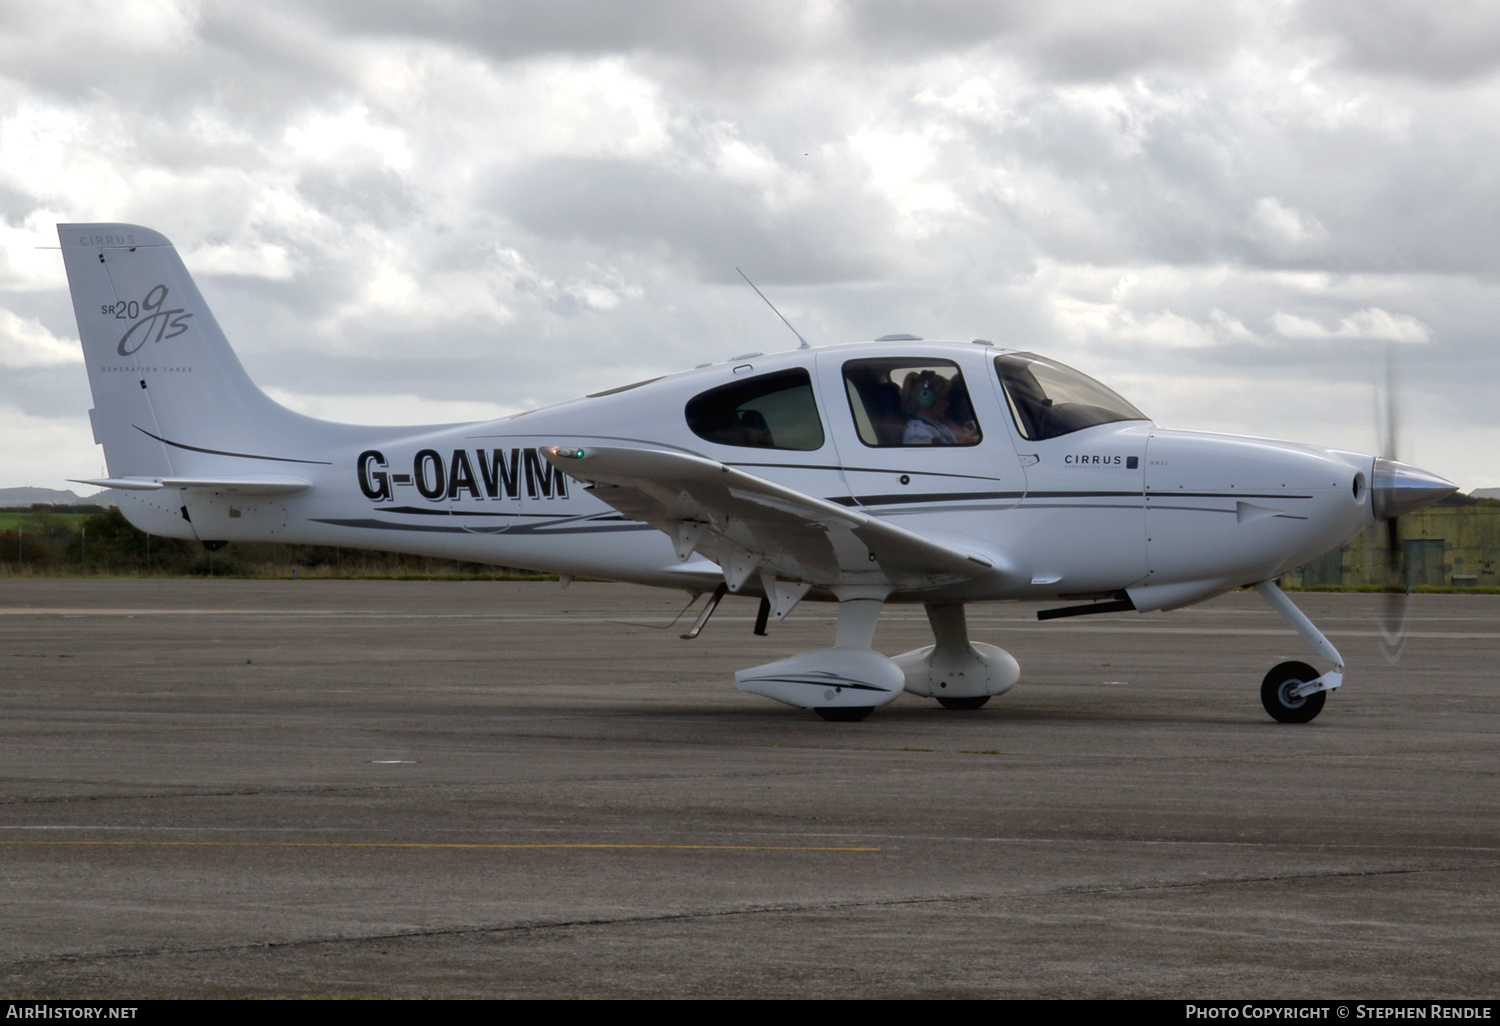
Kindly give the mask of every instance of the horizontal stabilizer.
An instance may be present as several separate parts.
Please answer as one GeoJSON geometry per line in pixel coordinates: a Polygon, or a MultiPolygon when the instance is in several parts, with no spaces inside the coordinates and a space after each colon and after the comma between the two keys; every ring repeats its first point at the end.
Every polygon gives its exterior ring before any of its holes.
{"type": "Polygon", "coordinates": [[[304,492],[312,489],[312,483],[306,480],[292,477],[266,477],[211,478],[195,477],[131,477],[92,479],[69,479],[73,482],[97,487],[136,491],[153,491],[165,489],[190,489],[246,495],[286,495],[304,492]]]}

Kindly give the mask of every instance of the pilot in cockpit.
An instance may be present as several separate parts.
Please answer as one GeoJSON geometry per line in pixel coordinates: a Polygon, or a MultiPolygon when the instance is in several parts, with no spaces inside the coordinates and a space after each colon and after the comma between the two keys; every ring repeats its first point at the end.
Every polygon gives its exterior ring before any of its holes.
{"type": "Polygon", "coordinates": [[[909,372],[902,386],[902,411],[907,420],[903,438],[903,445],[968,445],[980,441],[980,434],[962,385],[955,389],[949,379],[931,370],[909,372]]]}

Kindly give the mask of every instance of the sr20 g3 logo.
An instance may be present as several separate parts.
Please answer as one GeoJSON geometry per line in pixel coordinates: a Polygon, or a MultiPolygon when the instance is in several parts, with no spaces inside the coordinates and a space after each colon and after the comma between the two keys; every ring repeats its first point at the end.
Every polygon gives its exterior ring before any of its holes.
{"type": "Polygon", "coordinates": [[[165,285],[160,284],[150,289],[142,301],[125,301],[101,306],[101,313],[119,320],[131,322],[119,340],[116,351],[122,356],[132,355],[148,342],[159,342],[176,337],[186,332],[189,326],[185,323],[192,315],[183,308],[163,309],[169,290],[165,285]]]}

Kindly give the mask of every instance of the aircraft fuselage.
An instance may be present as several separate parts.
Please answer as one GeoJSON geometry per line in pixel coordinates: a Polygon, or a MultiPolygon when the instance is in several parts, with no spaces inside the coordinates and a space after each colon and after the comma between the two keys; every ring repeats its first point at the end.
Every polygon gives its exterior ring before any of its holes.
{"type": "Polygon", "coordinates": [[[277,470],[305,478],[312,487],[304,494],[261,497],[204,491],[137,494],[126,514],[154,533],[223,541],[264,539],[370,548],[709,591],[723,573],[702,557],[680,564],[667,537],[647,525],[630,521],[538,454],[547,445],[643,445],[700,456],[930,535],[958,539],[992,557],[996,569],[979,579],[903,597],[928,601],[1094,597],[1131,589],[1138,608],[1170,607],[1286,572],[1355,535],[1372,520],[1368,487],[1373,457],[1284,442],[1170,430],[1139,419],[1101,424],[1047,439],[1023,439],[991,364],[1007,350],[984,344],[910,342],[849,345],[745,358],[487,423],[417,428],[367,428],[329,424],[326,431],[279,432],[271,453],[193,453],[198,474],[277,470]],[[969,445],[865,445],[844,388],[844,364],[880,359],[959,367],[981,437],[969,445]],[[692,432],[682,412],[696,395],[791,369],[807,371],[823,434],[822,445],[798,450],[716,443],[692,432]]]}

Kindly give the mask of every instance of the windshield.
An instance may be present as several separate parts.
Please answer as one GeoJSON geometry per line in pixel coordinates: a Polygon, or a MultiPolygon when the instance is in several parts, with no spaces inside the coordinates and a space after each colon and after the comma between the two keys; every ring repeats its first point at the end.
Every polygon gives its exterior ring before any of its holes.
{"type": "Polygon", "coordinates": [[[1015,353],[996,357],[995,366],[1018,430],[1022,437],[1029,440],[1046,440],[1097,425],[1121,421],[1149,419],[1116,393],[1086,375],[1056,362],[1028,353],[1015,353]]]}

